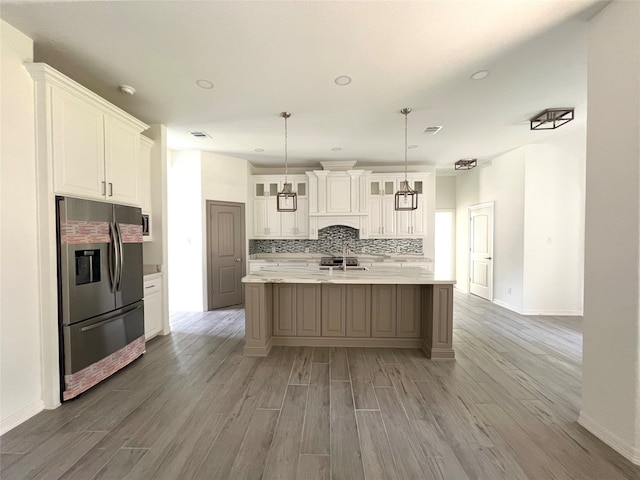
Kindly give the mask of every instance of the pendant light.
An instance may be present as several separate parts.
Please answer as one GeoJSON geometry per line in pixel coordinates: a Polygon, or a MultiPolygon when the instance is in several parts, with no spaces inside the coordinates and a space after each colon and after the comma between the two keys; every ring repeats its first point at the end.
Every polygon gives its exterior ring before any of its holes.
{"type": "Polygon", "coordinates": [[[287,133],[287,119],[292,115],[287,112],[283,112],[279,115],[284,118],[285,129],[284,130],[285,134],[284,138],[285,142],[284,156],[285,160],[285,179],[282,190],[277,195],[277,211],[282,212],[295,212],[297,209],[297,193],[292,191],[292,184],[288,182],[287,176],[288,172],[287,142],[288,138],[287,133]]]}
{"type": "Polygon", "coordinates": [[[405,176],[404,181],[401,181],[400,188],[395,195],[395,211],[407,211],[416,210],[418,206],[418,192],[410,187],[407,177],[407,117],[411,110],[410,108],[404,108],[400,111],[405,117],[405,147],[404,151],[405,169],[405,176]]]}

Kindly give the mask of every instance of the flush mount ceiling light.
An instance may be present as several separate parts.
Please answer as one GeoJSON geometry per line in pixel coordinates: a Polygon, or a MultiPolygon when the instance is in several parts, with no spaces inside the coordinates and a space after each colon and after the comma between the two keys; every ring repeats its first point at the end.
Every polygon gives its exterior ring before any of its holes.
{"type": "Polygon", "coordinates": [[[214,84],[210,81],[205,79],[199,79],[195,82],[198,87],[205,89],[212,89],[214,88],[214,84]]]}
{"type": "Polygon", "coordinates": [[[123,94],[134,95],[135,91],[136,91],[134,87],[124,84],[119,86],[119,89],[123,94]]]}
{"type": "Polygon", "coordinates": [[[264,152],[264,149],[260,148],[256,148],[254,151],[259,153],[264,152]]]}
{"type": "Polygon", "coordinates": [[[487,70],[479,70],[471,75],[470,78],[472,80],[481,80],[485,78],[489,75],[489,71],[487,70]]]}
{"type": "Polygon", "coordinates": [[[333,151],[336,152],[343,150],[342,149],[341,147],[334,147],[330,149],[333,151]]]}
{"type": "Polygon", "coordinates": [[[414,144],[410,145],[408,145],[407,149],[414,149],[418,148],[418,145],[414,144]]]}
{"type": "Polygon", "coordinates": [[[553,108],[549,109],[546,109],[530,119],[530,130],[542,130],[555,129],[565,124],[574,119],[574,108],[553,108]]]}
{"type": "Polygon", "coordinates": [[[477,159],[461,159],[457,161],[456,161],[454,165],[455,170],[469,170],[477,166],[477,159]]]}
{"type": "Polygon", "coordinates": [[[351,77],[347,75],[340,75],[334,79],[334,82],[339,86],[345,86],[349,85],[352,81],[351,77]]]}
{"type": "Polygon", "coordinates": [[[279,115],[284,118],[284,141],[285,175],[285,179],[282,190],[277,195],[277,211],[282,212],[295,212],[297,209],[297,193],[292,191],[292,184],[287,182],[288,166],[288,160],[287,143],[288,139],[287,124],[287,119],[292,115],[287,112],[283,112],[279,115]]]}
{"type": "Polygon", "coordinates": [[[395,211],[409,211],[417,209],[418,205],[418,193],[410,187],[407,177],[407,152],[408,148],[407,143],[407,118],[409,113],[411,113],[411,108],[404,108],[400,111],[405,117],[404,141],[405,179],[400,183],[400,188],[395,195],[395,211]]]}

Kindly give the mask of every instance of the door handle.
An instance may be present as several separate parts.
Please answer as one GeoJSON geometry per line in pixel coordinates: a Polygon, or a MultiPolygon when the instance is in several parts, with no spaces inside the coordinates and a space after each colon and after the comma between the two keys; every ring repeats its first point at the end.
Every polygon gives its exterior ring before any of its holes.
{"type": "Polygon", "coordinates": [[[490,260],[493,258],[491,257],[484,257],[484,259],[490,260]]]}
{"type": "Polygon", "coordinates": [[[236,262],[241,262],[241,259],[240,258],[236,258],[236,262]]]}

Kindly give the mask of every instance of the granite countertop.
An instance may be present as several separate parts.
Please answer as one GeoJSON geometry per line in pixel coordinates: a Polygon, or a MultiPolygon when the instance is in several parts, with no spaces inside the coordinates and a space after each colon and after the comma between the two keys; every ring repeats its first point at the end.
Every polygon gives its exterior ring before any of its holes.
{"type": "Polygon", "coordinates": [[[241,282],[248,283],[322,283],[345,284],[456,284],[455,280],[436,276],[432,273],[420,268],[404,267],[385,267],[381,269],[374,267],[368,270],[349,270],[345,272],[338,270],[329,271],[311,267],[302,267],[295,269],[282,270],[276,269],[264,269],[244,277],[241,282]]]}

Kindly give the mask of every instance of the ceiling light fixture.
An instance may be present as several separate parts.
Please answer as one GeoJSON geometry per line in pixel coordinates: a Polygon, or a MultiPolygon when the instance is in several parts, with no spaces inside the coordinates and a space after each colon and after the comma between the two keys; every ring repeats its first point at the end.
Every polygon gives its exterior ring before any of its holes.
{"type": "Polygon", "coordinates": [[[282,191],[277,193],[277,211],[282,212],[295,212],[297,209],[297,193],[292,191],[292,184],[287,182],[288,166],[288,161],[287,142],[288,138],[287,125],[287,119],[292,115],[287,112],[283,112],[279,115],[284,118],[284,141],[285,178],[282,191]]]}
{"type": "Polygon", "coordinates": [[[264,149],[260,148],[257,148],[253,151],[260,153],[264,152],[264,149]]]}
{"type": "Polygon", "coordinates": [[[119,91],[120,89],[121,93],[131,95],[132,97],[136,91],[134,87],[124,84],[119,86],[119,91]]]}
{"type": "Polygon", "coordinates": [[[574,119],[574,108],[550,108],[543,111],[530,119],[530,130],[542,130],[555,129],[565,124],[574,119]]]}
{"type": "Polygon", "coordinates": [[[205,89],[212,89],[214,88],[214,84],[210,81],[205,79],[199,79],[195,82],[198,87],[205,89]]]}
{"type": "Polygon", "coordinates": [[[414,149],[418,148],[418,145],[414,144],[410,145],[409,144],[407,148],[410,149],[414,149]]]}
{"type": "Polygon", "coordinates": [[[411,108],[404,108],[400,111],[405,117],[404,141],[405,179],[400,183],[400,188],[395,195],[395,211],[407,211],[416,210],[418,206],[418,193],[410,187],[407,177],[407,152],[408,148],[407,143],[407,118],[409,113],[411,113],[411,108]]]}
{"type": "Polygon", "coordinates": [[[477,159],[473,158],[475,159],[461,159],[455,162],[454,166],[455,170],[469,170],[477,166],[477,159]]]}
{"type": "Polygon", "coordinates": [[[471,75],[470,78],[472,80],[481,80],[485,78],[489,75],[489,71],[487,70],[479,70],[471,75]]]}
{"type": "Polygon", "coordinates": [[[349,85],[352,81],[351,77],[347,75],[341,75],[337,77],[336,77],[334,81],[338,86],[345,86],[349,85]]]}
{"type": "Polygon", "coordinates": [[[343,150],[342,149],[341,147],[334,147],[330,149],[333,151],[336,152],[343,150]]]}

